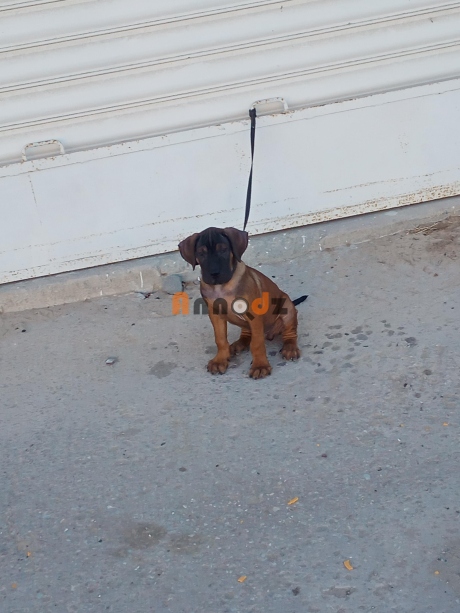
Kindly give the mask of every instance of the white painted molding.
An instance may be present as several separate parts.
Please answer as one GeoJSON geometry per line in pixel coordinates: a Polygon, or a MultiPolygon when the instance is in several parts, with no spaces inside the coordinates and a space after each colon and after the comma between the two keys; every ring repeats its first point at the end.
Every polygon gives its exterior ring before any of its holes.
{"type": "Polygon", "coordinates": [[[71,1],[15,11],[1,23],[5,34],[26,43],[28,35],[35,36],[40,24],[49,29],[48,44],[22,51],[0,54],[0,165],[20,161],[22,148],[30,141],[59,140],[71,152],[238,120],[247,117],[248,107],[255,99],[282,97],[294,110],[460,77],[460,1],[436,2],[432,0],[321,0],[229,2],[216,6],[214,0],[177,0],[152,4],[146,0],[104,0],[81,2],[71,1]],[[59,44],[51,36],[54,30],[61,36],[85,34],[85,23],[106,25],[96,36],[59,44]],[[111,33],[113,27],[123,27],[148,14],[157,25],[133,31],[129,36],[111,33]]]}

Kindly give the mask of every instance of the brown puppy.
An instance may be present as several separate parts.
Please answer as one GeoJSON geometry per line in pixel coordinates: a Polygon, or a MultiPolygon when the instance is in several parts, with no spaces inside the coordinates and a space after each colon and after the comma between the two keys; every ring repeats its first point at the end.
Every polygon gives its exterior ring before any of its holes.
{"type": "Polygon", "coordinates": [[[200,286],[201,294],[208,307],[208,313],[214,329],[217,353],[208,363],[208,371],[213,374],[224,373],[227,369],[230,357],[250,348],[253,359],[249,374],[253,378],[263,378],[271,373],[271,366],[267,358],[265,344],[265,337],[271,341],[276,334],[281,334],[283,339],[282,356],[287,360],[299,359],[300,353],[297,343],[297,310],[287,294],[280,290],[275,283],[258,271],[247,266],[240,260],[248,244],[248,233],[234,228],[208,228],[202,232],[194,234],[181,242],[179,248],[182,257],[195,268],[198,263],[201,267],[202,275],[200,286]],[[227,337],[227,321],[242,328],[240,339],[229,346],[227,337]]]}

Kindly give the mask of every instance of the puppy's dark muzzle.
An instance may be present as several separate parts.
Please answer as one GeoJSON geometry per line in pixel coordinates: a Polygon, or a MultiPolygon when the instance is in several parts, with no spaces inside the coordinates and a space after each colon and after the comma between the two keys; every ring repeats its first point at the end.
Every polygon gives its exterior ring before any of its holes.
{"type": "Polygon", "coordinates": [[[226,280],[223,280],[223,276],[219,273],[214,273],[216,274],[211,273],[210,276],[210,284],[214,285],[218,285],[222,284],[226,282],[226,280]]]}
{"type": "Polygon", "coordinates": [[[213,273],[208,271],[207,274],[203,273],[203,280],[210,285],[222,285],[226,283],[230,280],[232,276],[231,272],[228,273],[222,272],[213,273]]]}

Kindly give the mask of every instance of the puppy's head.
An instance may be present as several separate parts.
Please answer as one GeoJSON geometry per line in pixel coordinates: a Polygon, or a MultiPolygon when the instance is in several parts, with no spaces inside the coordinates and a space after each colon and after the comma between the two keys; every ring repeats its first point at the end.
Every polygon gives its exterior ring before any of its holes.
{"type": "Polygon", "coordinates": [[[248,245],[248,233],[234,228],[219,229],[211,227],[200,233],[196,233],[184,240],[178,245],[182,257],[195,268],[198,263],[201,268],[203,282],[212,285],[226,284],[231,278],[236,267],[248,245]]]}

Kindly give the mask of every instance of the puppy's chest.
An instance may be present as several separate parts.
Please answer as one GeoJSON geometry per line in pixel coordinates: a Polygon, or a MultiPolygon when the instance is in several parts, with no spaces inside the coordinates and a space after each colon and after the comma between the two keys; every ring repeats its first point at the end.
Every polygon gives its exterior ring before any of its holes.
{"type": "Polygon", "coordinates": [[[226,303],[228,312],[232,311],[231,310],[231,306],[236,299],[236,295],[233,289],[229,290],[223,286],[216,286],[212,288],[207,287],[201,288],[201,292],[202,296],[208,304],[208,308],[212,308],[215,303],[220,304],[226,303]]]}
{"type": "Polygon", "coordinates": [[[217,285],[219,286],[210,287],[208,286],[200,288],[201,293],[203,298],[209,301],[212,301],[220,299],[229,300],[235,300],[234,291],[228,289],[223,285],[217,285]]]}
{"type": "Polygon", "coordinates": [[[241,297],[236,295],[235,289],[228,289],[223,286],[210,287],[201,288],[201,293],[208,305],[208,309],[218,313],[225,314],[229,322],[238,325],[246,321],[244,317],[236,312],[233,308],[234,302],[241,297]]]}

